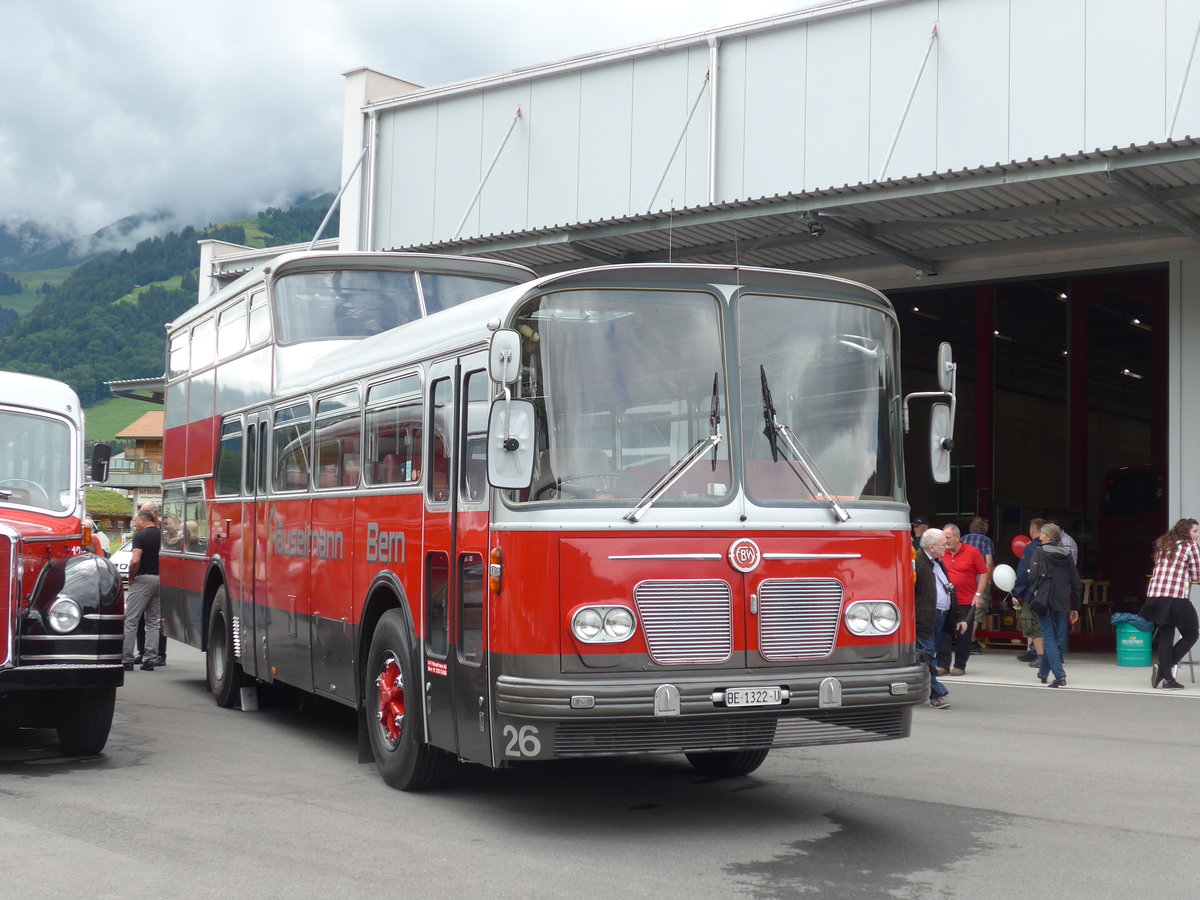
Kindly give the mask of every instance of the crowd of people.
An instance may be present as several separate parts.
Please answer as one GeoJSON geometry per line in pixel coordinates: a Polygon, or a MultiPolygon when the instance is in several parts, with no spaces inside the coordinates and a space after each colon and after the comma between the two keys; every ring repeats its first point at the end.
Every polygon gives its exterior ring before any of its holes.
{"type": "MultiPolygon", "coordinates": [[[[965,675],[970,655],[983,649],[975,639],[987,616],[989,589],[996,567],[995,545],[987,535],[988,520],[976,516],[965,535],[954,522],[933,528],[926,517],[918,517],[912,522],[916,609],[916,644],[928,659],[931,678],[929,704],[936,709],[949,709],[948,688],[942,678],[965,675]]],[[[1069,649],[1069,631],[1078,621],[1083,589],[1078,567],[1078,544],[1058,523],[1035,517],[1028,525],[1028,543],[1024,543],[1016,570],[1006,573],[1012,582],[1009,595],[1027,648],[1016,659],[1036,669],[1038,679],[1049,688],[1062,688],[1068,684],[1064,658],[1069,649]]],[[[1185,518],[1156,540],[1152,549],[1154,566],[1139,615],[1154,625],[1155,660],[1151,674],[1151,687],[1169,690],[1184,689],[1177,677],[1178,668],[1200,636],[1200,623],[1189,595],[1192,582],[1200,582],[1200,528],[1196,519],[1185,518]]]]}

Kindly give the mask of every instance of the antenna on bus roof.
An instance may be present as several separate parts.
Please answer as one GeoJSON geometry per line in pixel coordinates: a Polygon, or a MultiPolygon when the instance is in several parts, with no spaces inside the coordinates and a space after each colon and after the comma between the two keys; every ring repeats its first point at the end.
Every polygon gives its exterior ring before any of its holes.
{"type": "Polygon", "coordinates": [[[343,195],[349,186],[369,149],[367,144],[362,150],[351,172],[335,197],[307,248],[311,252],[319,239],[334,212],[337,208],[343,195]]]}

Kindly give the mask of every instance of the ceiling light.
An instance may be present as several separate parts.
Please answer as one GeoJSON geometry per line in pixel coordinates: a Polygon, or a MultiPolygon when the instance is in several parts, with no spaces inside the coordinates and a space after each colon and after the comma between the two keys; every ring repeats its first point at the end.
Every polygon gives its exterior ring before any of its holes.
{"type": "Polygon", "coordinates": [[[1130,325],[1137,328],[1147,331],[1151,331],[1152,330],[1151,326],[1143,322],[1139,318],[1135,317],[1130,320],[1130,325]]]}
{"type": "Polygon", "coordinates": [[[1120,373],[1124,376],[1132,378],[1138,380],[1143,380],[1143,375],[1133,372],[1130,369],[1126,368],[1120,373]]]}

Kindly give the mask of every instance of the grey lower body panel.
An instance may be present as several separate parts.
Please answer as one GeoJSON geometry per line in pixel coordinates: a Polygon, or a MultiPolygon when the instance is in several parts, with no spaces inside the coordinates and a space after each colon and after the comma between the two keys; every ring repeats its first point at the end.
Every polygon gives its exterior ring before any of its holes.
{"type": "MultiPolygon", "coordinates": [[[[825,666],[808,669],[709,670],[704,672],[660,671],[582,678],[570,677],[532,678],[500,674],[494,684],[498,732],[521,733],[521,729],[536,729],[540,745],[537,758],[598,756],[631,753],[669,753],[792,747],[897,739],[909,736],[913,706],[928,700],[929,669],[922,663],[884,666],[825,666]],[[780,687],[785,697],[780,705],[744,708],[725,708],[722,699],[725,688],[780,687]],[[674,701],[665,711],[656,700],[664,690],[674,701]]],[[[520,744],[509,741],[496,755],[512,758],[520,744]]]]}

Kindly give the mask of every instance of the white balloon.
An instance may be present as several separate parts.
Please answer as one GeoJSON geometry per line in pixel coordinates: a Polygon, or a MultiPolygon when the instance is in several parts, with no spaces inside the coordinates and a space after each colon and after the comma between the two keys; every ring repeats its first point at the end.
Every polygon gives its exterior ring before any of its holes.
{"type": "Polygon", "coordinates": [[[992,574],[993,581],[997,588],[1006,592],[1011,592],[1015,584],[1016,575],[1014,570],[1010,565],[1004,564],[1000,564],[995,567],[992,574]]]}

